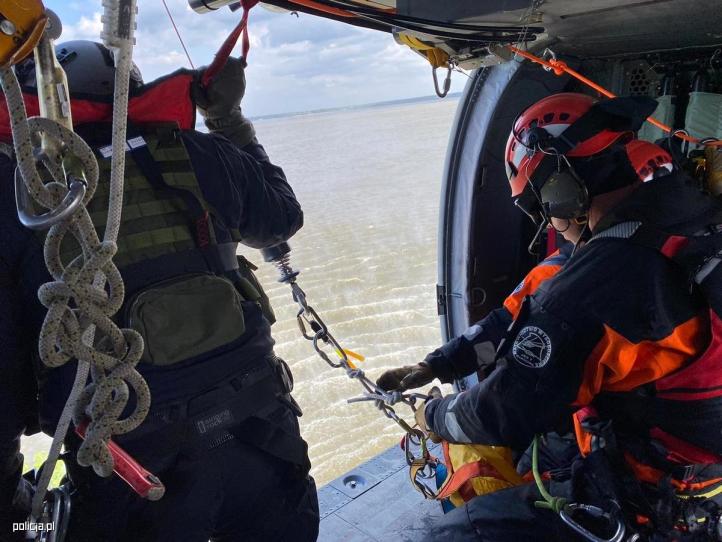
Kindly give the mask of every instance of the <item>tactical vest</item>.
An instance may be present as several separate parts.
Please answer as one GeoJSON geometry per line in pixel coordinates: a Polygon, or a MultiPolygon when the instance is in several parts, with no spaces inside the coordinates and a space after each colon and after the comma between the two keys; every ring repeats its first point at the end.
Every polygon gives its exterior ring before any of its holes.
{"type": "MultiPolygon", "coordinates": [[[[269,301],[253,272],[256,268],[242,256],[236,256],[237,244],[241,237],[239,231],[229,230],[223,233],[230,242],[218,243],[215,229],[222,221],[204,198],[187,152],[175,124],[146,125],[128,140],[122,215],[117,242],[118,250],[114,260],[124,276],[131,270],[125,303],[116,317],[121,325],[132,327],[143,335],[146,345],[143,361],[156,365],[171,365],[236,340],[245,330],[242,313],[236,305],[244,301],[257,302],[270,323],[276,321],[269,301]],[[171,276],[144,278],[143,268],[153,261],[164,262],[171,276]],[[195,261],[195,271],[183,272],[195,261]]],[[[100,176],[97,191],[87,207],[98,234],[102,237],[107,219],[111,149],[110,145],[97,148],[100,176]]],[[[80,254],[79,245],[68,235],[61,246],[61,258],[65,264],[80,254]]]]}
{"type": "MultiPolygon", "coordinates": [[[[240,232],[226,229],[210,204],[205,200],[176,124],[129,126],[122,214],[115,259],[126,285],[126,300],[115,317],[120,325],[134,328],[144,336],[145,350],[138,368],[150,386],[152,397],[151,411],[141,426],[132,432],[117,438],[121,445],[149,433],[167,434],[169,422],[176,428],[173,439],[159,438],[158,449],[149,452],[161,459],[181,445],[201,452],[233,439],[247,443],[296,466],[303,476],[310,469],[306,444],[299,435],[286,432],[272,418],[283,404],[297,415],[302,413],[291,396],[293,381],[288,365],[273,353],[270,326],[275,320],[268,298],[253,273],[255,266],[236,253],[240,232]]],[[[100,171],[98,190],[87,207],[100,238],[105,230],[110,172],[110,152],[107,127],[96,130],[86,124],[77,130],[97,152],[100,171]]],[[[66,398],[67,367],[47,372],[48,384],[44,386],[46,431],[66,398]]],[[[73,238],[66,237],[60,250],[64,264],[79,254],[79,247],[73,238]]]]}

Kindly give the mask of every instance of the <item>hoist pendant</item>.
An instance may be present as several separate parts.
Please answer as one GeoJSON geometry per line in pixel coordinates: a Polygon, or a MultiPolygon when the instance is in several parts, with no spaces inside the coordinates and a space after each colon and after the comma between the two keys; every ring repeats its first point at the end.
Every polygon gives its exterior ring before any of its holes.
{"type": "Polygon", "coordinates": [[[19,62],[25,58],[33,51],[44,31],[48,21],[44,6],[40,0],[4,0],[0,5],[0,68],[5,69],[19,62]]]}

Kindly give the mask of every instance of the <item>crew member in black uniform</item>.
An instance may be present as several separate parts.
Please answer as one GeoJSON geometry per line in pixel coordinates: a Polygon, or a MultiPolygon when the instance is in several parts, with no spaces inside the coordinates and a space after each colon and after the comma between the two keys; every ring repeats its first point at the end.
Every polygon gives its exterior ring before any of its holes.
{"type": "MultiPolygon", "coordinates": [[[[571,220],[586,214],[592,238],[577,250],[562,270],[526,298],[498,350],[494,368],[484,380],[468,391],[428,400],[419,421],[428,430],[451,442],[506,446],[521,452],[528,448],[535,435],[575,432],[580,450],[576,460],[550,474],[550,494],[599,507],[609,518],[574,517],[601,539],[611,538],[619,524],[657,540],[714,540],[722,489],[722,419],[717,387],[722,369],[704,354],[711,342],[710,306],[683,267],[670,258],[687,236],[712,234],[722,220],[721,204],[688,184],[688,179],[672,167],[670,155],[658,146],[635,139],[635,133],[657,105],[647,98],[621,98],[597,102],[584,94],[565,93],[547,97],[525,111],[516,121],[506,149],[507,171],[516,203],[542,226],[548,219],[571,220]]],[[[582,539],[554,511],[533,506],[541,497],[533,483],[477,497],[443,517],[430,531],[427,540],[550,541],[582,539]]]]}
{"type": "Polygon", "coordinates": [[[561,246],[533,268],[507,297],[501,307],[493,310],[481,320],[472,325],[459,336],[454,338],[428,354],[422,362],[385,371],[377,380],[377,384],[384,389],[402,391],[421,387],[437,379],[444,383],[450,383],[480,371],[485,371],[493,365],[496,350],[501,342],[509,326],[517,316],[524,298],[534,292],[545,281],[557,274],[567,262],[578,243],[583,243],[582,236],[584,232],[583,220],[560,223],[551,235],[558,231],[565,241],[561,246]]]}
{"type": "MultiPolygon", "coordinates": [[[[206,89],[199,84],[202,72],[179,71],[144,86],[136,68],[131,76],[129,140],[123,214],[115,260],[126,282],[126,302],[117,317],[121,325],[134,327],[144,335],[145,351],[138,368],[153,394],[150,414],[139,428],[114,440],[165,483],[166,495],[155,503],[138,498],[116,475],[103,479],[73,461],[79,442],[72,429],[66,440],[68,473],[75,489],[68,541],[313,541],[318,533],[318,504],[305,442],[301,439],[297,418],[302,413],[291,396],[292,378],[285,363],[274,355],[270,328],[274,316],[247,260],[236,257],[237,242],[261,249],[287,240],[303,225],[302,211],[281,169],[271,163],[240,108],[245,86],[243,59],[231,59],[206,89]],[[193,131],[196,104],[211,133],[193,131]]],[[[1,538],[9,536],[10,522],[23,522],[27,517],[22,505],[25,485],[19,482],[23,461],[18,449],[21,434],[39,426],[45,433],[52,433],[72,383],[74,362],[53,370],[41,369],[36,345],[45,310],[37,300],[37,287],[50,280],[43,262],[43,237],[22,227],[16,216],[12,181],[15,162],[4,155],[0,160],[0,351],[0,498],[1,538]]],[[[58,46],[58,57],[68,76],[76,129],[97,152],[101,175],[98,191],[89,208],[102,237],[109,174],[110,112],[115,71],[111,54],[100,44],[78,41],[58,46]]],[[[24,92],[34,100],[34,69],[26,65],[18,69],[24,92]]],[[[62,246],[65,261],[77,254],[77,246],[62,246]]]]}

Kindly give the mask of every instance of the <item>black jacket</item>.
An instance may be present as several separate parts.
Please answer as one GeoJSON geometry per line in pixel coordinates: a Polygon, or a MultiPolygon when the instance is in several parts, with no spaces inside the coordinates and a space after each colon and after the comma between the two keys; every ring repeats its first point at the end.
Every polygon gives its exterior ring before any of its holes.
{"type": "MultiPolygon", "coordinates": [[[[672,230],[697,218],[703,212],[719,209],[718,202],[685,185],[683,177],[672,175],[643,184],[600,223],[593,233],[598,236],[578,251],[561,271],[526,299],[518,317],[501,347],[496,369],[482,382],[470,390],[430,402],[426,409],[427,423],[432,430],[449,441],[511,446],[518,450],[525,450],[536,433],[570,430],[571,413],[580,406],[596,403],[599,398],[611,393],[628,394],[689,363],[705,348],[709,340],[709,326],[705,302],[699,295],[690,293],[688,279],[675,264],[653,249],[620,239],[604,238],[603,231],[613,224],[629,220],[640,220],[662,229],[672,230]]],[[[625,422],[623,412],[618,422],[625,422]]]]}
{"type": "MultiPolygon", "coordinates": [[[[36,357],[38,333],[46,311],[37,299],[37,287],[50,279],[44,265],[42,243],[36,234],[22,227],[16,216],[13,187],[14,163],[4,155],[0,157],[0,290],[0,444],[0,511],[7,510],[21,472],[21,459],[18,454],[20,436],[27,428],[38,426],[38,392],[32,361],[36,357]]],[[[221,136],[190,131],[181,134],[205,200],[217,211],[221,224],[214,224],[220,242],[226,241],[223,232],[229,229],[239,230],[244,243],[255,248],[272,246],[291,237],[303,225],[303,215],[299,204],[281,169],[271,163],[262,146],[255,141],[240,150],[221,136]]],[[[40,425],[51,431],[72,380],[72,369],[67,366],[53,372],[52,385],[42,390],[42,402],[40,425]]],[[[249,330],[249,348],[259,353],[270,353],[273,344],[268,324],[258,312],[247,320],[246,325],[256,328],[249,330]]],[[[181,387],[194,378],[194,370],[186,370],[192,376],[174,381],[181,387]]]]}

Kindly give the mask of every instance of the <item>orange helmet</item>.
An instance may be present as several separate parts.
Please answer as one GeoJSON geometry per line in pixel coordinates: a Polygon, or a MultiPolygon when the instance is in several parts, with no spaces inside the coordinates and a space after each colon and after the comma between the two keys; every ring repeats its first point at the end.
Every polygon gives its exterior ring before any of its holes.
{"type": "MultiPolygon", "coordinates": [[[[546,97],[529,107],[517,118],[507,142],[505,154],[505,163],[513,197],[520,196],[545,155],[545,143],[554,138],[564,138],[564,132],[593,107],[597,100],[587,95],[578,93],[561,93],[546,97]]],[[[614,131],[609,128],[592,132],[590,136],[573,145],[567,152],[557,152],[568,157],[584,157],[596,154],[604,150],[623,137],[634,135],[629,130],[614,131]]]]}
{"type": "Polygon", "coordinates": [[[628,148],[620,144],[633,142],[635,133],[658,105],[653,99],[644,97],[624,97],[600,101],[581,93],[561,93],[544,98],[524,111],[515,122],[506,146],[505,159],[507,173],[515,203],[537,223],[545,222],[551,217],[572,219],[586,213],[593,196],[645,178],[666,163],[671,171],[671,157],[660,148],[650,143],[635,142],[628,148]],[[590,171],[588,161],[576,161],[575,166],[586,168],[585,179],[580,176],[570,160],[598,156],[613,146],[624,155],[623,161],[631,165],[637,176],[613,174],[608,178],[596,178],[607,171],[593,166],[590,171]]]}

